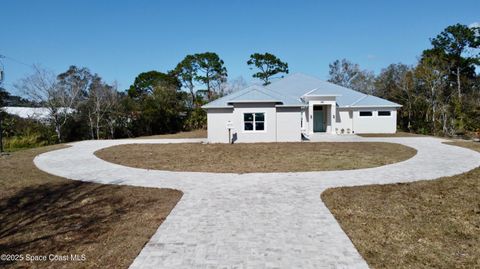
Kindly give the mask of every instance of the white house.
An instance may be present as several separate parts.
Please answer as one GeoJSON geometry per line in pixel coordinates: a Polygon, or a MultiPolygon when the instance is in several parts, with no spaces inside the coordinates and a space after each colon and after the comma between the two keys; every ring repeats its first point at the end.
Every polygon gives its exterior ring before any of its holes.
{"type": "Polygon", "coordinates": [[[286,142],[301,141],[303,137],[307,139],[324,134],[340,135],[345,134],[376,133],[396,133],[397,120],[397,110],[401,105],[374,96],[365,94],[302,74],[293,74],[274,82],[267,86],[251,86],[218,99],[202,106],[207,111],[208,131],[208,141],[212,143],[245,142],[286,142]]]}
{"type": "MultiPolygon", "coordinates": [[[[41,122],[48,122],[48,121],[51,117],[51,111],[49,108],[43,107],[10,107],[6,107],[0,108],[1,109],[8,114],[15,115],[21,118],[28,119],[37,120],[41,122]]],[[[62,113],[70,114],[76,111],[70,108],[63,107],[58,109],[62,113]]]]}

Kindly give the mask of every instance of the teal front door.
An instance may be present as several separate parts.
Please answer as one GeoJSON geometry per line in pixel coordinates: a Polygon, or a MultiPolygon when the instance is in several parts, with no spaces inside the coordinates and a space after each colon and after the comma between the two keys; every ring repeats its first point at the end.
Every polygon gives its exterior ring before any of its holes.
{"type": "Polygon", "coordinates": [[[313,117],[314,127],[313,125],[314,132],[325,132],[324,119],[323,109],[319,108],[315,108],[314,111],[313,117]]]}

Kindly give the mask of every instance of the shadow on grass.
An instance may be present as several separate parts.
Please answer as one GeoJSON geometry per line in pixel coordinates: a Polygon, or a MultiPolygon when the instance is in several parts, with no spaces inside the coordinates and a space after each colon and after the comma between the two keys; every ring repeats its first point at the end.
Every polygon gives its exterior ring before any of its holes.
{"type": "Polygon", "coordinates": [[[100,235],[111,229],[111,225],[116,222],[130,210],[140,210],[154,200],[139,204],[125,195],[119,195],[115,193],[123,186],[103,185],[83,182],[70,181],[61,183],[52,183],[28,187],[5,199],[0,199],[0,249],[2,254],[23,254],[27,253],[39,255],[45,255],[71,251],[85,245],[97,242],[100,235]]]}

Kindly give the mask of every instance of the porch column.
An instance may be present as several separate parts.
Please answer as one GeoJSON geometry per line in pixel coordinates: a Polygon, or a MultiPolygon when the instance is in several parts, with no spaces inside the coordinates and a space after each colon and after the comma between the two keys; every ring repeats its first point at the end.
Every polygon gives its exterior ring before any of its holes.
{"type": "Polygon", "coordinates": [[[308,128],[307,133],[309,134],[313,134],[313,103],[311,102],[309,102],[308,113],[308,128]]]}
{"type": "Polygon", "coordinates": [[[336,134],[335,127],[336,129],[336,105],[335,103],[329,106],[331,107],[330,111],[331,115],[330,114],[331,128],[330,133],[332,134],[336,134]]]}

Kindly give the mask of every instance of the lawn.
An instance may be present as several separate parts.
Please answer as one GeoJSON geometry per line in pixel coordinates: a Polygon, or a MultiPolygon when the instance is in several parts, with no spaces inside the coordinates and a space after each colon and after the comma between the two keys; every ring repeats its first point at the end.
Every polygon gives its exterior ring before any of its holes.
{"type": "Polygon", "coordinates": [[[72,254],[85,255],[85,262],[41,262],[29,263],[25,261],[10,263],[0,260],[0,267],[15,268],[47,267],[62,268],[127,268],[182,196],[181,192],[168,189],[154,189],[125,186],[96,184],[69,180],[47,174],[37,169],[32,161],[35,156],[43,152],[63,147],[59,145],[14,152],[7,156],[0,156],[0,221],[0,254],[22,254],[25,260],[27,255],[68,255],[72,254]]]}
{"type": "Polygon", "coordinates": [[[373,133],[369,134],[357,134],[358,136],[365,137],[425,137],[425,135],[418,134],[406,132],[400,132],[402,131],[391,134],[377,134],[373,133]]]}
{"type": "Polygon", "coordinates": [[[139,144],[121,145],[99,150],[95,154],[99,157],[110,162],[132,167],[176,171],[217,172],[221,173],[282,172],[316,171],[355,169],[380,166],[405,160],[415,155],[417,150],[401,145],[390,143],[369,143],[365,142],[351,143],[332,143],[275,143],[227,144],[139,144]]]}
{"type": "MultiPolygon", "coordinates": [[[[421,181],[412,183],[338,188],[326,190],[321,196],[324,201],[361,254],[372,268],[480,268],[480,167],[471,171],[457,176],[447,177],[432,181],[421,181]]],[[[480,152],[480,143],[468,142],[451,142],[450,144],[469,148],[480,152]]]]}

